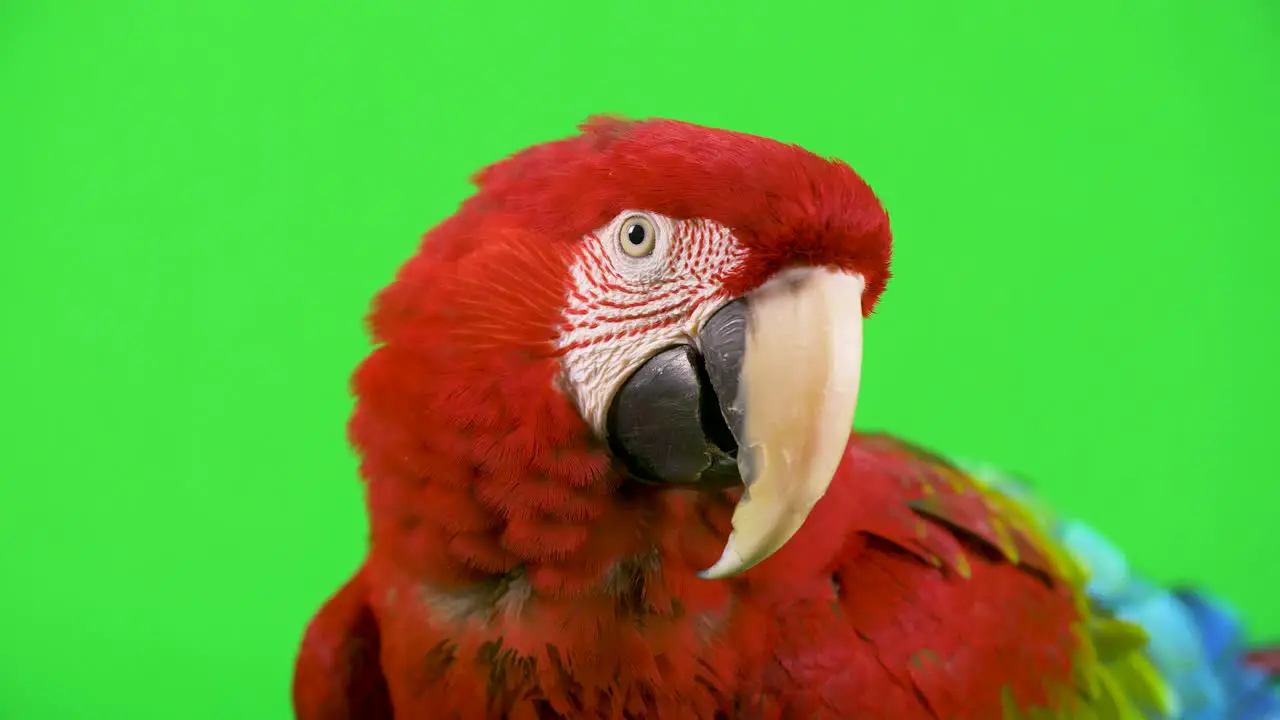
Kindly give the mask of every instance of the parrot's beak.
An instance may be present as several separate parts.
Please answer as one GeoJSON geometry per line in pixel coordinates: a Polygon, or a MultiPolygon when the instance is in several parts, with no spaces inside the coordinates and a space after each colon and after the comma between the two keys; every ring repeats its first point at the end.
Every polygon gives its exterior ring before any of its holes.
{"type": "Polygon", "coordinates": [[[652,357],[625,381],[613,398],[608,418],[609,443],[639,479],[676,486],[714,488],[740,483],[747,487],[733,514],[733,529],[720,559],[700,575],[707,579],[724,578],[749,569],[780,549],[799,529],[827,489],[841,461],[851,431],[861,372],[863,276],[819,268],[785,270],[756,290],[719,308],[697,331],[696,347],[676,345],[652,357]]]}
{"type": "Polygon", "coordinates": [[[843,457],[852,426],[860,382],[862,350],[862,294],[866,283],[861,275],[807,268],[782,273],[748,296],[741,369],[733,409],[726,414],[738,440],[738,469],[747,488],[733,515],[733,529],[720,560],[699,575],[705,578],[723,578],[747,570],[780,549],[801,527],[830,484],[843,457]]]}

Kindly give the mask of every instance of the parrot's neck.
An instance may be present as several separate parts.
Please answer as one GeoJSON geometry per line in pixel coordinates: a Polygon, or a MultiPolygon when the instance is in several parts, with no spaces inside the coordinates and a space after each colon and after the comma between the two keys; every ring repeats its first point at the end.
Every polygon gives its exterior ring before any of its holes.
{"type": "MultiPolygon", "coordinates": [[[[403,497],[418,493],[446,513],[423,517],[419,524],[376,522],[374,553],[384,560],[393,559],[406,580],[411,579],[435,608],[457,619],[536,611],[539,606],[571,607],[576,603],[596,607],[611,605],[619,615],[679,614],[701,590],[717,589],[703,606],[709,610],[724,604],[723,584],[700,580],[695,573],[713,564],[728,537],[737,491],[713,494],[678,490],[613,491],[594,496],[549,489],[555,478],[531,474],[517,478],[485,478],[482,484],[499,483],[518,495],[520,486],[539,487],[542,494],[534,511],[512,515],[489,508],[463,485],[429,483],[385,492],[403,497]]],[[[626,487],[620,478],[608,478],[606,487],[626,487]]]]}
{"type": "MultiPolygon", "coordinates": [[[[508,515],[489,509],[465,484],[431,483],[385,491],[405,498],[416,493],[453,512],[426,517],[416,526],[399,521],[375,521],[375,538],[368,565],[378,596],[395,605],[379,612],[406,624],[385,628],[389,633],[428,638],[421,643],[428,647],[441,643],[484,661],[503,664],[491,672],[514,673],[523,657],[546,669],[570,662],[579,681],[588,662],[603,689],[663,662],[676,663],[653,679],[632,679],[650,693],[686,675],[737,643],[732,628],[741,622],[736,582],[701,580],[695,572],[714,563],[727,537],[735,499],[729,494],[707,495],[687,491],[581,494],[549,490],[559,478],[527,473],[518,477],[486,477],[475,480],[486,487],[497,482],[517,496],[521,486],[542,488],[536,510],[508,515]],[[500,648],[505,655],[493,656],[486,648],[500,648]]],[[[606,478],[603,487],[617,487],[619,478],[606,478]]]]}
{"type": "Polygon", "coordinates": [[[621,470],[561,393],[506,395],[474,410],[428,388],[422,396],[365,394],[352,420],[351,435],[361,453],[372,535],[369,565],[390,595],[419,598],[434,620],[452,627],[481,627],[487,635],[505,623],[516,623],[527,637],[531,628],[546,628],[552,641],[562,618],[592,616],[635,620],[629,625],[655,629],[672,624],[710,630],[729,603],[732,583],[699,580],[695,573],[715,563],[727,539],[738,491],[711,493],[649,489],[626,482],[621,470]]]}

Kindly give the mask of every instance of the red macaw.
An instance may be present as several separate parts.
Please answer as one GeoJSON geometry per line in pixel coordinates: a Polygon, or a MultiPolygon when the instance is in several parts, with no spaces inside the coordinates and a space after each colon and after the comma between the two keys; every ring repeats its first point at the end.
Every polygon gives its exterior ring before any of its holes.
{"type": "Polygon", "coordinates": [[[1197,701],[1178,694],[1143,628],[1091,593],[1079,556],[1028,503],[934,454],[885,435],[850,434],[859,384],[863,318],[872,312],[890,277],[891,232],[887,215],[869,186],[847,164],[764,138],[673,121],[594,118],[574,137],[529,148],[478,173],[476,194],[434,230],[376,301],[369,323],[378,346],[356,371],[350,437],[360,454],[372,535],[366,561],[311,622],[298,659],[292,699],[300,720],[616,718],[850,719],[1175,717],[1197,701]]]}

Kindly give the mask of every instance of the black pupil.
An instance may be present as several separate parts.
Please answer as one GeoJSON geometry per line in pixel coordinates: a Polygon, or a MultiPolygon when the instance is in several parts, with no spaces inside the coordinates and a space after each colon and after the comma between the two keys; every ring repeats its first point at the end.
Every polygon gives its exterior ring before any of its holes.
{"type": "Polygon", "coordinates": [[[632,244],[638,246],[644,243],[646,238],[646,229],[640,224],[636,223],[631,225],[627,231],[627,239],[632,244]]]}

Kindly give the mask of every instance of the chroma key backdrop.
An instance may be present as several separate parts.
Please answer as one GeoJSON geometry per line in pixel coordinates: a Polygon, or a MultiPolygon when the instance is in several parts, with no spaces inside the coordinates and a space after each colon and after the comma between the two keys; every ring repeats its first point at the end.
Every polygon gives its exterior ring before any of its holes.
{"type": "Polygon", "coordinates": [[[413,250],[421,233],[455,210],[474,170],[524,146],[566,135],[590,113],[669,117],[773,137],[848,160],[882,196],[896,228],[895,276],[868,328],[859,428],[888,430],[946,453],[1024,473],[1059,512],[1088,520],[1159,581],[1191,580],[1237,607],[1257,640],[1280,638],[1277,430],[1280,234],[1276,171],[1280,164],[1280,20],[1272,2],[905,3],[894,0],[807,3],[563,2],[117,2],[9,0],[0,7],[0,400],[5,416],[0,466],[0,717],[18,720],[287,718],[292,663],[305,622],[363,558],[366,524],[353,454],[345,443],[349,372],[369,348],[361,323],[369,299],[413,250]]]}

